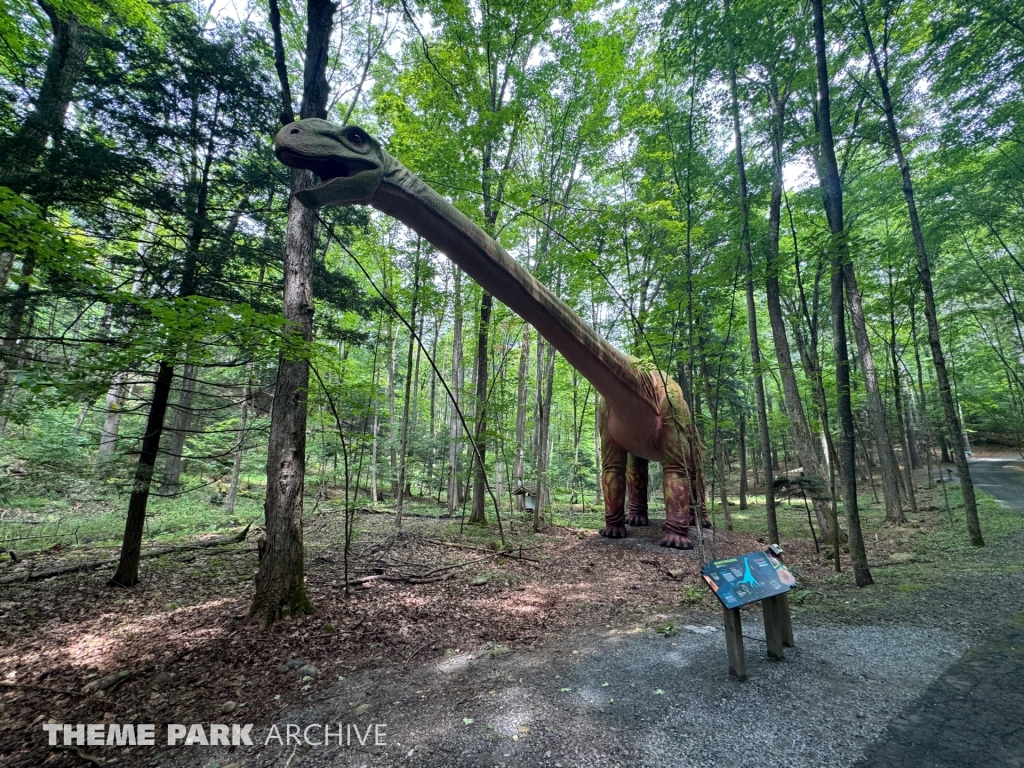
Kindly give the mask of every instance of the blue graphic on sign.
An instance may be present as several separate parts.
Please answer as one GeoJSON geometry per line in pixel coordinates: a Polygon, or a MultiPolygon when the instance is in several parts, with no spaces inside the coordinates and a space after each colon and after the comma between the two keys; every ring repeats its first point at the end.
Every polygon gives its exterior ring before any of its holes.
{"type": "Polygon", "coordinates": [[[731,558],[720,559],[706,564],[702,570],[703,577],[725,608],[735,608],[789,591],[796,583],[794,576],[784,565],[770,554],[759,552],[755,552],[731,558]]]}

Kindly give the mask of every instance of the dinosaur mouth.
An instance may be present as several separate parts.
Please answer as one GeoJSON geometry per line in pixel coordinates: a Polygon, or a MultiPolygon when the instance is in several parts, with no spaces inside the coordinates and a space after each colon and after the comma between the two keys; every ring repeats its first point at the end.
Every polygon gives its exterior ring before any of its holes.
{"type": "Polygon", "coordinates": [[[377,165],[371,161],[354,158],[324,157],[312,157],[303,155],[288,149],[282,149],[277,154],[278,159],[284,164],[290,167],[312,171],[321,179],[321,187],[338,178],[351,178],[367,172],[377,170],[377,165]]]}

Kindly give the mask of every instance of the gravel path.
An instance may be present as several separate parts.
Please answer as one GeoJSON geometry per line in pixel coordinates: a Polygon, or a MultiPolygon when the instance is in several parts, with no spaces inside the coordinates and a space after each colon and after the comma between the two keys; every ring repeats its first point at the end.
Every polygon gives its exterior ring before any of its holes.
{"type": "MultiPolygon", "coordinates": [[[[759,610],[744,613],[749,680],[743,684],[728,680],[720,613],[661,615],[656,621],[674,622],[676,633],[666,636],[648,628],[610,628],[557,638],[532,653],[486,649],[434,659],[405,675],[370,672],[341,681],[329,696],[301,711],[286,713],[278,725],[321,723],[385,724],[387,746],[291,746],[258,740],[256,748],[217,755],[213,748],[177,765],[202,766],[554,766],[686,766],[690,768],[729,766],[813,768],[1024,765],[1024,653],[1024,614],[1007,626],[1024,607],[1024,535],[1022,531],[972,554],[962,571],[941,585],[906,591],[880,569],[876,588],[844,591],[841,611],[796,610],[794,617],[796,644],[783,663],[765,660],[759,610]]],[[[996,462],[977,476],[996,482],[1016,468],[996,462]]],[[[1004,495],[1024,510],[1024,494],[1014,487],[1004,495]]]]}

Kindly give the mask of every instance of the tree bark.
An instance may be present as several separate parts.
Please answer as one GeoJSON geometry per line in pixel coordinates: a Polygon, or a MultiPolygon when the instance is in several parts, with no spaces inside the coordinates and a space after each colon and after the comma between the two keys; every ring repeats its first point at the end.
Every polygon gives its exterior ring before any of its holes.
{"type": "Polygon", "coordinates": [[[746,414],[741,410],[739,418],[739,444],[738,448],[739,458],[739,510],[745,510],[749,507],[747,497],[748,489],[747,466],[746,422],[746,414]]]}
{"type": "Polygon", "coordinates": [[[461,271],[453,265],[454,277],[454,294],[453,303],[454,313],[452,363],[452,385],[455,402],[451,404],[449,427],[449,448],[447,509],[449,515],[454,515],[459,505],[459,490],[460,486],[458,473],[459,443],[461,424],[458,413],[458,403],[463,383],[462,366],[462,329],[463,325],[461,291],[461,271]]]}
{"type": "Polygon", "coordinates": [[[117,570],[109,582],[113,585],[127,587],[135,586],[139,581],[139,566],[148,498],[163,428],[163,423],[169,400],[173,378],[173,367],[165,361],[161,361],[153,389],[152,400],[139,458],[137,463],[128,507],[125,531],[117,570]]]}
{"type": "MultiPolygon", "coordinates": [[[[415,342],[414,336],[410,333],[407,355],[407,362],[403,409],[401,441],[399,461],[398,486],[398,492],[395,525],[401,527],[405,489],[410,419],[410,403],[414,389],[413,385],[413,361],[415,342]]],[[[411,327],[416,327],[419,291],[419,273],[421,240],[418,240],[417,253],[414,266],[413,289],[410,318],[409,322],[411,327]]]]}
{"type": "MultiPolygon", "coordinates": [[[[844,286],[844,272],[850,258],[845,232],[842,192],[833,139],[830,106],[830,94],[822,0],[811,0],[819,103],[820,160],[818,168],[826,214],[832,236],[830,246],[832,256],[831,301],[832,324],[837,386],[837,411],[840,424],[839,464],[842,481],[844,509],[847,521],[850,552],[854,567],[855,582],[859,586],[871,585],[873,581],[868,565],[860,522],[856,483],[855,442],[845,321],[844,286]]],[[[838,537],[834,540],[838,551],[838,537]]]]}
{"type": "Polygon", "coordinates": [[[779,277],[779,253],[782,197],[783,191],[783,134],[785,123],[787,94],[781,93],[773,80],[769,93],[772,109],[771,146],[773,162],[773,176],[770,197],[768,247],[766,253],[766,284],[767,306],[782,386],[785,405],[797,454],[804,476],[820,484],[823,490],[812,495],[812,504],[823,539],[830,540],[833,536],[829,499],[824,489],[828,488],[824,475],[823,462],[809,428],[796,379],[781,300],[779,277]]]}
{"type": "Polygon", "coordinates": [[[180,386],[177,403],[173,407],[174,416],[168,439],[161,489],[165,495],[177,495],[181,489],[180,478],[182,470],[184,449],[192,418],[192,408],[196,391],[196,366],[187,363],[183,368],[179,378],[180,386]]]}
{"type": "MultiPolygon", "coordinates": [[[[518,370],[517,385],[516,430],[515,434],[516,448],[513,471],[513,483],[522,483],[524,478],[525,462],[525,434],[529,368],[530,340],[530,326],[524,323],[522,340],[520,347],[520,357],[518,370]]],[[[517,511],[523,512],[525,503],[525,495],[517,495],[516,500],[517,511]]]]}
{"type": "Polygon", "coordinates": [[[535,499],[533,526],[534,533],[539,531],[543,515],[550,504],[549,474],[550,458],[550,449],[549,440],[555,357],[555,348],[538,337],[537,353],[538,363],[537,400],[535,460],[537,471],[537,493],[535,499]]]}
{"type": "Polygon", "coordinates": [[[398,483],[397,450],[399,437],[396,399],[397,377],[397,343],[398,333],[396,324],[392,322],[390,326],[390,338],[388,364],[388,397],[389,419],[389,458],[392,495],[397,497],[399,492],[398,483]]]}
{"type": "Polygon", "coordinates": [[[237,499],[237,495],[240,479],[241,468],[244,451],[244,442],[246,433],[249,402],[252,396],[252,367],[250,363],[246,369],[246,380],[243,397],[239,413],[239,426],[237,432],[229,490],[225,502],[225,513],[229,515],[233,514],[237,499]]]}
{"type": "Polygon", "coordinates": [[[489,327],[493,301],[492,295],[484,291],[481,300],[476,363],[477,369],[476,396],[476,421],[474,433],[477,454],[474,458],[474,478],[472,502],[472,512],[469,523],[487,524],[485,479],[486,467],[486,426],[489,367],[489,327]]]}
{"type": "Polygon", "coordinates": [[[902,508],[900,496],[901,479],[887,424],[872,350],[852,259],[844,268],[843,273],[847,302],[864,378],[867,397],[867,408],[871,430],[875,436],[883,483],[883,494],[886,510],[886,518],[890,523],[900,524],[906,521],[902,508]]]}
{"type": "MultiPolygon", "coordinates": [[[[267,494],[265,504],[265,545],[256,579],[256,590],[249,614],[250,619],[265,626],[285,616],[312,613],[314,609],[307,595],[304,580],[304,553],[302,523],[309,372],[309,360],[283,353],[280,357],[271,422],[267,469],[267,494]]],[[[292,175],[285,240],[283,292],[284,296],[284,315],[289,331],[307,343],[311,340],[313,315],[312,262],[315,240],[316,212],[305,208],[293,194],[316,183],[313,172],[294,170],[292,175]]],[[[307,0],[307,22],[301,118],[325,118],[329,92],[326,74],[335,5],[329,0],[307,0]]]]}

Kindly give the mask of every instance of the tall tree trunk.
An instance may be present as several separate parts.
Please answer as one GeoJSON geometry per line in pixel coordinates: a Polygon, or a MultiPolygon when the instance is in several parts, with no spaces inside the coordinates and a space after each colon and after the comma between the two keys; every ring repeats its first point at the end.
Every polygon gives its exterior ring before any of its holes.
{"type": "Polygon", "coordinates": [[[243,397],[239,413],[239,422],[234,453],[231,479],[225,503],[225,513],[229,515],[233,514],[236,503],[244,451],[244,444],[247,426],[248,408],[252,393],[252,363],[246,366],[246,380],[243,397]]]}
{"type": "Polygon", "coordinates": [[[448,515],[454,515],[459,505],[459,478],[458,474],[459,442],[461,423],[458,413],[458,403],[463,383],[462,368],[462,329],[463,325],[461,291],[461,271],[453,265],[454,279],[454,295],[453,302],[454,314],[451,380],[455,402],[451,404],[449,427],[448,496],[447,501],[448,515]]]}
{"type": "Polygon", "coordinates": [[[535,500],[533,527],[534,532],[539,531],[542,518],[544,513],[550,505],[550,486],[549,477],[550,455],[550,440],[549,440],[555,357],[555,348],[538,337],[537,354],[538,360],[537,405],[535,457],[537,473],[537,493],[535,500]]]}
{"type": "MultiPolygon", "coordinates": [[[[410,419],[410,403],[414,390],[413,385],[413,361],[415,342],[412,332],[410,333],[407,355],[406,375],[404,396],[398,480],[398,493],[395,525],[401,527],[405,489],[410,419]]],[[[409,324],[412,328],[416,327],[419,291],[419,278],[420,252],[422,241],[418,239],[416,260],[414,264],[413,291],[409,324]]]]}
{"type": "Polygon", "coordinates": [[[965,507],[968,531],[972,545],[983,546],[984,542],[978,517],[976,497],[962,438],[963,432],[959,415],[954,403],[944,354],[941,342],[929,260],[916,203],[910,164],[905,155],[891,97],[887,73],[882,67],[869,25],[863,3],[857,2],[870,61],[880,88],[888,133],[894,156],[901,173],[902,187],[908,211],[918,262],[918,274],[924,294],[928,339],[937,378],[940,400],[945,418],[946,431],[952,440],[954,460],[958,470],[965,507]]]}
{"type": "MultiPolygon", "coordinates": [[[[434,489],[434,477],[437,448],[437,429],[436,396],[437,374],[432,366],[430,378],[430,403],[429,407],[430,419],[429,427],[430,443],[430,459],[427,474],[427,483],[429,488],[434,489]]],[[[436,360],[441,321],[441,315],[435,319],[433,336],[431,345],[430,360],[436,360]]],[[[438,501],[440,497],[438,493],[438,501]]]]}
{"type": "MultiPolygon", "coordinates": [[[[766,399],[758,334],[753,282],[753,259],[749,231],[749,198],[745,168],[737,86],[736,67],[732,52],[731,40],[729,46],[729,80],[735,152],[736,156],[741,224],[741,245],[744,261],[748,331],[755,388],[755,395],[762,456],[764,463],[764,486],[767,526],[770,543],[779,543],[779,538],[773,482],[772,451],[767,416],[766,399]]],[[[729,1],[725,1],[725,12],[729,14],[729,1]]]]}
{"type": "Polygon", "coordinates": [[[161,361],[153,388],[152,400],[139,458],[137,463],[128,507],[125,531],[117,570],[111,580],[111,584],[127,587],[135,586],[139,581],[139,566],[148,498],[163,428],[163,423],[169,400],[173,378],[173,367],[165,361],[161,361]]]}
{"type": "Polygon", "coordinates": [[[819,528],[825,541],[833,538],[831,513],[822,459],[809,428],[796,379],[781,300],[779,277],[779,253],[782,197],[783,193],[783,135],[788,94],[780,92],[773,80],[769,93],[772,109],[771,143],[773,163],[773,175],[769,207],[769,231],[766,255],[766,291],[768,311],[786,409],[797,454],[804,476],[812,480],[814,486],[820,485],[820,490],[813,492],[812,503],[819,528]]]}
{"type": "Polygon", "coordinates": [[[476,388],[476,419],[474,439],[477,453],[474,457],[474,478],[472,502],[472,512],[469,523],[486,524],[486,494],[485,483],[487,442],[486,437],[486,425],[489,367],[489,328],[493,299],[491,294],[484,292],[481,299],[476,362],[477,375],[476,388]]]}
{"type": "Polygon", "coordinates": [[[889,304],[890,316],[890,352],[893,381],[893,392],[902,442],[902,446],[904,457],[904,484],[912,515],[916,518],[918,514],[918,509],[912,474],[913,464],[911,453],[909,434],[911,428],[905,420],[907,411],[904,407],[902,389],[902,378],[900,374],[900,361],[898,351],[898,343],[895,310],[895,287],[891,269],[890,268],[889,278],[890,300],[889,304]]]}
{"type": "Polygon", "coordinates": [[[745,412],[741,411],[739,418],[739,444],[738,448],[739,458],[739,510],[745,510],[749,507],[747,497],[748,489],[747,466],[746,422],[746,417],[745,412]]]}
{"type": "Polygon", "coordinates": [[[187,363],[180,374],[180,388],[177,402],[172,409],[174,413],[171,429],[168,430],[168,441],[161,489],[165,495],[177,495],[180,491],[180,477],[182,470],[184,449],[192,418],[192,409],[196,388],[196,366],[187,363]]]}
{"type": "Polygon", "coordinates": [[[396,400],[397,378],[397,342],[398,332],[395,323],[390,323],[391,328],[388,363],[388,397],[389,419],[389,451],[391,486],[391,494],[397,497],[399,491],[398,484],[397,453],[399,436],[396,400]]]}
{"type": "MultiPolygon", "coordinates": [[[[520,347],[520,357],[518,371],[517,386],[516,429],[515,435],[516,449],[513,471],[513,483],[522,483],[524,477],[525,463],[525,434],[529,368],[530,340],[530,326],[524,323],[522,340],[520,347]]],[[[519,513],[524,510],[525,496],[521,494],[516,497],[516,506],[519,513]]]]}
{"type": "Polygon", "coordinates": [[[850,552],[854,567],[855,582],[859,586],[867,586],[873,583],[867,560],[859,516],[856,481],[854,425],[850,389],[850,375],[845,323],[844,286],[844,273],[849,261],[849,246],[845,235],[842,192],[832,130],[829,86],[822,0],[811,0],[813,21],[819,104],[820,157],[818,168],[827,218],[832,236],[830,248],[832,254],[831,307],[837,390],[837,410],[840,426],[839,464],[842,481],[844,509],[847,521],[850,552]]]}
{"type": "Polygon", "coordinates": [[[113,457],[116,448],[119,432],[119,428],[127,390],[124,373],[119,372],[114,375],[106,395],[105,404],[105,411],[95,465],[97,472],[113,457]]]}
{"type": "Polygon", "coordinates": [[[867,408],[871,430],[875,437],[882,475],[883,493],[886,510],[886,518],[889,522],[898,524],[906,521],[902,508],[900,496],[901,479],[886,420],[877,373],[852,259],[843,269],[847,302],[864,378],[867,397],[867,408]]]}
{"type": "MultiPolygon", "coordinates": [[[[304,580],[304,551],[302,526],[309,364],[307,359],[289,358],[282,354],[280,358],[272,413],[267,468],[267,493],[265,505],[265,544],[256,579],[256,589],[249,616],[253,620],[266,626],[285,616],[312,613],[314,609],[307,595],[304,580]]],[[[304,207],[293,194],[315,184],[317,179],[312,172],[294,170],[292,174],[285,239],[283,292],[284,296],[284,316],[290,331],[306,342],[311,341],[313,316],[312,263],[315,240],[316,212],[304,207]]],[[[335,5],[329,0],[307,0],[307,22],[301,118],[326,118],[328,87],[326,73],[335,5]]],[[[281,61],[282,82],[287,85],[287,77],[281,61]]]]}

